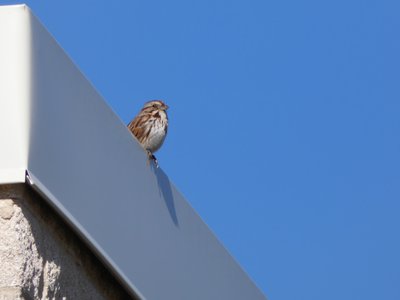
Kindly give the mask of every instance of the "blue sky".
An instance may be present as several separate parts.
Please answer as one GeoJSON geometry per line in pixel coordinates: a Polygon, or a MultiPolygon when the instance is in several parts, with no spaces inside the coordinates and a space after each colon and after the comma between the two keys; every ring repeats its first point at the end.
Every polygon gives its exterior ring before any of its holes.
{"type": "MultiPolygon", "coordinates": [[[[85,1],[60,0],[56,1],[25,1],[126,124],[148,99],[163,99],[171,107],[169,136],[157,156],[161,166],[236,259],[271,300],[400,299],[400,54],[400,2],[392,0],[284,1],[217,1],[85,1]]],[[[18,1],[1,1],[0,4],[12,4],[18,1]]]]}

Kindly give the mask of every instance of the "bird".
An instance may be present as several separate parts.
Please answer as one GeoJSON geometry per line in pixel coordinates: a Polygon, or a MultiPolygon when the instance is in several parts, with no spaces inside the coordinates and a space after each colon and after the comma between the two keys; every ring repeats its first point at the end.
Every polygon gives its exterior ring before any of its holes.
{"type": "Polygon", "coordinates": [[[154,154],[162,145],[166,137],[168,130],[168,120],[167,109],[170,107],[161,100],[153,100],[146,102],[141,110],[127,126],[131,132],[136,138],[147,153],[148,161],[153,160],[157,168],[159,167],[158,162],[154,154]]]}

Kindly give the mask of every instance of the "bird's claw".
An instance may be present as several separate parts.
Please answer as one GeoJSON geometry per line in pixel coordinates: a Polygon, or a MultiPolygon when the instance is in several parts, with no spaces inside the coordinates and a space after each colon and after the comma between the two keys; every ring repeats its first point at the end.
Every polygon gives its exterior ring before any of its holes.
{"type": "Polygon", "coordinates": [[[148,159],[148,163],[150,160],[154,161],[154,163],[157,169],[158,168],[159,168],[158,160],[157,159],[151,151],[147,151],[148,159]]]}

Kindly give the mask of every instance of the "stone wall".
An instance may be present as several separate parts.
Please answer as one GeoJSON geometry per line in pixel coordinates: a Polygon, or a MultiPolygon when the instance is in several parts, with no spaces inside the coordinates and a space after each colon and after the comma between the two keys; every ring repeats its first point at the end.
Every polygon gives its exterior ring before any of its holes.
{"type": "Polygon", "coordinates": [[[0,300],[19,299],[134,299],[124,288],[78,236],[47,203],[44,199],[34,192],[27,184],[0,186],[0,300]]]}

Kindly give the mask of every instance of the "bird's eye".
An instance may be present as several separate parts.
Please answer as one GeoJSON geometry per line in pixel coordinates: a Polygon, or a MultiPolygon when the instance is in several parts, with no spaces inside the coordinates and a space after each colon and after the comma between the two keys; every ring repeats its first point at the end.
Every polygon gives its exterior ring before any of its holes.
{"type": "Polygon", "coordinates": [[[153,107],[156,108],[157,108],[157,104],[153,104],[153,107]]]}

